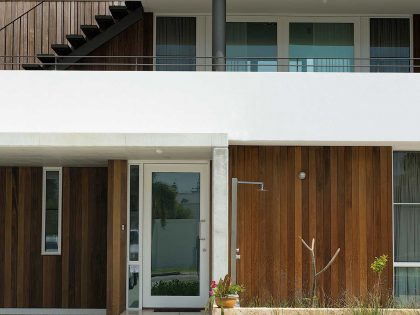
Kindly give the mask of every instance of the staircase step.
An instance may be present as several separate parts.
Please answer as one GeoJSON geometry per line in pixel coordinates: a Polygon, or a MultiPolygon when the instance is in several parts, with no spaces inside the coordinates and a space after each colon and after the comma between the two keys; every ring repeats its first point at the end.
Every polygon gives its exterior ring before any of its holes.
{"type": "Polygon", "coordinates": [[[81,25],[81,29],[85,35],[87,37],[85,38],[91,39],[97,36],[100,32],[100,30],[98,26],[96,25],[81,25]]]}
{"type": "Polygon", "coordinates": [[[56,61],[56,56],[53,54],[37,54],[37,59],[43,63],[50,64],[54,64],[56,61]]]}
{"type": "Polygon", "coordinates": [[[23,64],[22,67],[23,69],[28,70],[44,70],[44,68],[39,64],[23,64]]]}
{"type": "Polygon", "coordinates": [[[110,15],[96,15],[95,18],[101,30],[105,30],[111,26],[115,24],[115,22],[112,16],[110,15]]]}
{"type": "Polygon", "coordinates": [[[71,35],[66,35],[66,37],[68,41],[74,49],[76,49],[80,47],[86,43],[86,40],[84,36],[76,34],[69,34],[71,35]]]}
{"type": "Polygon", "coordinates": [[[141,1],[125,1],[125,4],[128,9],[128,10],[132,11],[136,10],[141,7],[142,7],[142,5],[141,1]]]}
{"type": "Polygon", "coordinates": [[[112,15],[115,20],[119,20],[123,18],[128,15],[128,8],[125,6],[109,6],[109,9],[112,15]]]}
{"type": "Polygon", "coordinates": [[[72,51],[72,49],[68,46],[70,45],[64,44],[52,44],[51,47],[58,56],[65,56],[71,53],[72,51]]]}

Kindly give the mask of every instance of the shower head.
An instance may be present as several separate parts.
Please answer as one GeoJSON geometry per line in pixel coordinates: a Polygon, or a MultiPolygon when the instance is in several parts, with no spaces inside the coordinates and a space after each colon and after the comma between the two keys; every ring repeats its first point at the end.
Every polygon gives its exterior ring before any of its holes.
{"type": "Polygon", "coordinates": [[[262,192],[266,192],[269,190],[265,189],[263,181],[259,186],[259,191],[262,192]]]}
{"type": "Polygon", "coordinates": [[[263,192],[269,191],[267,190],[266,190],[264,186],[264,182],[245,181],[238,181],[238,184],[255,185],[257,185],[259,187],[258,191],[263,192]]]}

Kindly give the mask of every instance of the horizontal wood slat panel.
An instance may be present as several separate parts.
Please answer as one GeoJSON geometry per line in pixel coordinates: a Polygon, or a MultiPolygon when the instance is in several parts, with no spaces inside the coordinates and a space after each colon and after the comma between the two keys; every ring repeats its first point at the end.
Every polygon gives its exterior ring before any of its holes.
{"type": "MultiPolygon", "coordinates": [[[[366,297],[376,280],[369,267],[375,256],[386,254],[392,259],[392,171],[390,147],[270,147],[230,146],[230,177],[248,181],[265,181],[268,192],[260,192],[254,187],[246,185],[238,187],[238,245],[242,256],[238,263],[238,281],[246,286],[245,298],[248,302],[256,298],[260,300],[289,301],[306,296],[310,287],[310,259],[308,251],[302,247],[299,239],[300,235],[309,242],[312,238],[316,238],[317,260],[318,269],[327,263],[339,246],[341,251],[335,263],[319,280],[319,294],[325,304],[333,304],[346,296],[366,297]],[[299,171],[306,171],[307,177],[303,181],[298,178],[299,171]]],[[[389,264],[384,280],[383,294],[392,292],[392,264],[389,264]]]]}
{"type": "Polygon", "coordinates": [[[62,256],[41,256],[42,220],[42,168],[32,167],[0,167],[0,307],[25,308],[106,308],[106,301],[106,232],[107,168],[63,168],[63,207],[62,256]],[[79,295],[73,293],[82,291],[86,293],[86,298],[82,301],[79,295]],[[82,209],[81,204],[85,205],[83,209],[85,216],[81,215],[82,209]],[[82,261],[86,261],[82,271],[82,261]],[[86,248],[82,253],[81,247],[86,248]]]}

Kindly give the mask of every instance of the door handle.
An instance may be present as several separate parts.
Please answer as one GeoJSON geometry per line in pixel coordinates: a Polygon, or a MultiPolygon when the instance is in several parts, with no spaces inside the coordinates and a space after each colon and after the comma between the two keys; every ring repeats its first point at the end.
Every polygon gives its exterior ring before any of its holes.
{"type": "Polygon", "coordinates": [[[207,221],[205,220],[200,220],[199,225],[199,240],[202,241],[206,240],[206,238],[202,236],[202,223],[204,223],[207,221]]]}
{"type": "Polygon", "coordinates": [[[241,257],[239,253],[239,248],[237,248],[236,251],[236,260],[240,260],[241,257]]]}

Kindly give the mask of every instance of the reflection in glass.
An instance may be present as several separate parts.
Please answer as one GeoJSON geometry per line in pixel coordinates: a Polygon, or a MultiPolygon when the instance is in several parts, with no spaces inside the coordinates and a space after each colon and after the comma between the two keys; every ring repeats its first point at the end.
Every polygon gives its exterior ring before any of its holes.
{"type": "Polygon", "coordinates": [[[405,305],[407,306],[420,305],[420,268],[403,268],[399,267],[395,269],[395,281],[394,285],[395,289],[395,296],[397,300],[404,306],[405,305]]]}
{"type": "Polygon", "coordinates": [[[394,205],[395,212],[394,221],[395,256],[395,261],[402,262],[420,262],[420,205],[394,205]]]}
{"type": "Polygon", "coordinates": [[[350,72],[354,71],[354,27],[353,23],[290,23],[289,30],[289,71],[294,72],[350,72]]]}
{"type": "Polygon", "coordinates": [[[370,50],[371,64],[371,72],[410,72],[410,61],[406,60],[410,57],[410,23],[408,18],[370,18],[370,50]],[[373,58],[383,58],[387,60],[379,60],[373,58]],[[401,58],[408,58],[404,60],[401,60],[401,58]]]}
{"type": "Polygon", "coordinates": [[[130,222],[129,253],[129,261],[139,261],[139,165],[131,165],[130,168],[130,215],[130,222]]]}
{"type": "Polygon", "coordinates": [[[162,172],[153,172],[152,177],[152,275],[152,296],[199,296],[199,264],[200,245],[199,234],[200,212],[200,173],[162,172]]]}
{"type": "Polygon", "coordinates": [[[394,170],[393,168],[394,176],[394,203],[420,203],[420,152],[395,152],[394,155],[394,170]]]}
{"type": "Polygon", "coordinates": [[[227,71],[239,71],[262,72],[277,71],[277,23],[247,22],[227,22],[226,39],[227,71]]]}
{"type": "Polygon", "coordinates": [[[128,282],[128,308],[135,308],[133,309],[139,308],[139,294],[140,290],[139,267],[138,265],[129,265],[128,282]]]}
{"type": "Polygon", "coordinates": [[[46,180],[45,213],[45,252],[58,252],[58,247],[59,213],[59,171],[46,171],[46,180]]]}
{"type": "Polygon", "coordinates": [[[195,71],[196,43],[196,17],[156,17],[156,55],[162,58],[157,58],[156,63],[157,64],[156,69],[159,71],[195,71]]]}

